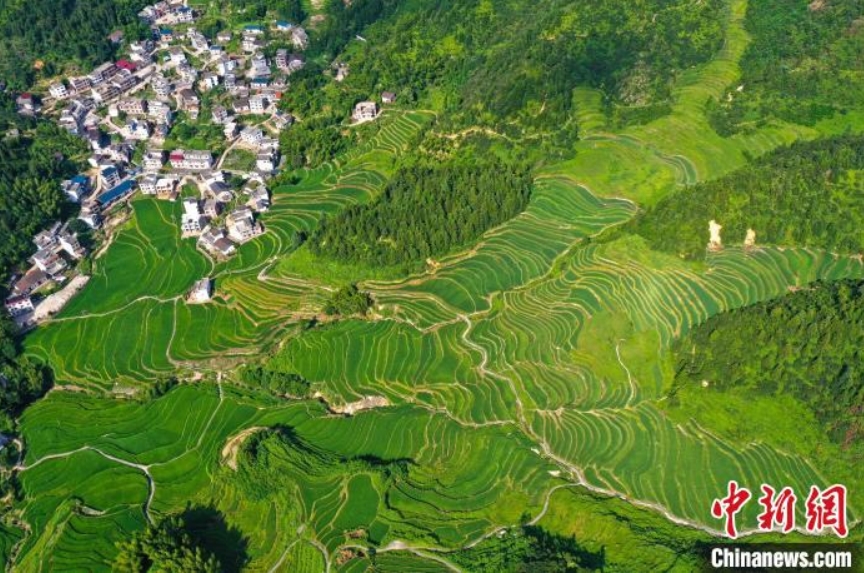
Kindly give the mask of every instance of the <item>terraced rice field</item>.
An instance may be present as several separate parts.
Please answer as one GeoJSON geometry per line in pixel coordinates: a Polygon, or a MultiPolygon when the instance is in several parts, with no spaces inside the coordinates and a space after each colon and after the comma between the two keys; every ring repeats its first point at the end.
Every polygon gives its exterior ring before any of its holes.
{"type": "MultiPolygon", "coordinates": [[[[183,386],[152,402],[117,401],[94,394],[54,393],[26,412],[22,421],[27,449],[20,473],[28,501],[21,516],[33,532],[17,547],[23,569],[55,567],[104,568],[118,538],[160,514],[182,511],[187,503],[216,507],[246,538],[250,571],[366,571],[371,558],[344,559],[346,552],[375,545],[378,570],[450,571],[445,553],[519,522],[523,513],[539,518],[556,485],[578,486],[618,497],[692,527],[718,534],[720,526],[709,514],[710,504],[733,478],[754,490],[763,482],[795,486],[800,491],[833,479],[806,459],[762,443],[740,444],[718,438],[696,421],[673,424],[661,410],[673,375],[668,350],[671,340],[717,313],[774,297],[819,279],[864,278],[862,259],[780,246],[728,247],[696,264],[650,251],[637,236],[601,243],[594,238],[682,185],[724,174],[744,163],[744,150],[755,155],[797,138],[815,137],[819,130],[775,123],[745,136],[722,139],[711,131],[702,113],[703,103],[736,82],[738,61],[748,39],[741,23],[746,1],[731,0],[726,45],[714,63],[688,72],[678,85],[672,115],[622,133],[605,133],[598,94],[585,89],[576,94],[581,122],[588,126],[575,159],[540,172],[528,210],[484,235],[472,249],[445,258],[431,271],[395,281],[366,281],[377,303],[371,320],[346,320],[313,329],[281,345],[269,366],[303,374],[332,406],[383,396],[390,405],[348,417],[331,415],[320,402],[279,401],[209,379],[282,338],[299,320],[316,315],[332,285],[286,272],[276,262],[290,251],[293,232],[312,228],[321,216],[376,196],[392,171],[393,160],[431,118],[423,112],[387,115],[375,140],[277,190],[273,207],[263,220],[268,232],[226,263],[214,264],[176,236],[176,207],[145,200],[135,201],[135,218],[98,263],[93,281],[59,317],[27,338],[27,351],[50,361],[61,380],[92,389],[131,385],[176,369],[206,371],[205,382],[183,386]],[[259,490],[226,463],[225,444],[278,426],[293,437],[273,450],[281,486],[259,490]],[[181,296],[202,275],[216,276],[218,297],[213,304],[188,308],[181,296]]],[[[857,520],[863,500],[855,493],[850,514],[857,520]]]]}
{"type": "Polygon", "coordinates": [[[221,367],[259,352],[280,334],[284,325],[300,317],[315,316],[330,288],[320,282],[280,276],[270,270],[279,257],[290,252],[294,232],[311,229],[322,216],[359,201],[368,201],[385,185],[394,154],[402,152],[412,136],[429,120],[429,114],[418,112],[386,116],[380,131],[367,145],[360,146],[335,163],[305,173],[299,184],[275,188],[272,209],[262,217],[267,233],[239,248],[237,256],[219,264],[197,250],[194,239],[180,239],[178,231],[181,206],[141,197],[133,202],[133,218],[117,235],[105,254],[96,261],[93,279],[60,315],[26,339],[27,352],[51,362],[60,381],[86,387],[121,388],[177,370],[199,369],[203,365],[221,367]],[[187,306],[183,299],[193,283],[206,275],[215,279],[217,297],[211,305],[187,306]]]}

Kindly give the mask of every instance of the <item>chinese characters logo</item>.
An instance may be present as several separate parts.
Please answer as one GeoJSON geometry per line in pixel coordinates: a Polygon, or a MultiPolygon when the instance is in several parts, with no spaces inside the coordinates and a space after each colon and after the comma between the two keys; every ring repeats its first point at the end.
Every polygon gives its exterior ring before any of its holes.
{"type": "MultiPolygon", "coordinates": [[[[838,537],[845,538],[848,533],[846,517],[846,502],[847,494],[845,486],[836,484],[824,489],[812,486],[804,504],[805,528],[808,533],[819,534],[831,529],[838,537]]],[[[792,488],[784,487],[778,492],[772,486],[763,484],[761,488],[762,494],[757,500],[763,511],[757,517],[759,531],[776,531],[775,527],[784,533],[788,533],[796,527],[796,507],[798,499],[792,488]]],[[[714,500],[711,509],[711,514],[714,518],[726,520],[724,529],[728,537],[735,539],[738,535],[736,518],[753,496],[747,488],[742,487],[735,481],[730,481],[727,486],[727,493],[725,497],[714,500]]]]}

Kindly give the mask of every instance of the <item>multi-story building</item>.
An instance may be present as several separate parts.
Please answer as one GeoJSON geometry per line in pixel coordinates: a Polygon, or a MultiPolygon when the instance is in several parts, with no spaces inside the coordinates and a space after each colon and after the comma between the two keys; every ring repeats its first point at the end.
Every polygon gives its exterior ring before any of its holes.
{"type": "Polygon", "coordinates": [[[49,89],[49,93],[56,99],[64,99],[68,97],[69,93],[64,82],[60,81],[51,85],[49,89]]]}
{"type": "Polygon", "coordinates": [[[185,150],[179,149],[171,152],[169,156],[169,160],[173,168],[177,169],[197,171],[207,170],[211,168],[213,161],[211,151],[207,151],[185,150]]]}

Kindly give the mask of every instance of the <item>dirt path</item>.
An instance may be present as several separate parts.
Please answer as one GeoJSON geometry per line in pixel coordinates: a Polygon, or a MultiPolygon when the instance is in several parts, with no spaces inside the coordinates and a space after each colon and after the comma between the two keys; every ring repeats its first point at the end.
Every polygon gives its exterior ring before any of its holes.
{"type": "Polygon", "coordinates": [[[243,443],[248,437],[257,432],[265,429],[264,427],[254,426],[246,429],[228,439],[225,445],[221,451],[222,462],[230,468],[235,471],[237,470],[237,458],[239,450],[243,443]]]}

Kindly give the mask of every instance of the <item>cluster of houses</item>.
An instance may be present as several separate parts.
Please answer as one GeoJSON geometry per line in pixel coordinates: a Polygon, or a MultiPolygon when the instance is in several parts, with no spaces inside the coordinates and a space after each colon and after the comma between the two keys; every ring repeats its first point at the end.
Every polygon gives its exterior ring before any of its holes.
{"type": "Polygon", "coordinates": [[[69,230],[68,224],[57,222],[49,229],[38,233],[33,239],[37,251],[30,259],[32,265],[24,274],[13,281],[10,295],[5,301],[5,308],[10,315],[16,318],[25,316],[34,310],[33,294],[49,282],[60,284],[65,283],[71,264],[87,255],[86,251],[79,242],[76,234],[69,230]]]}
{"type": "Polygon", "coordinates": [[[145,7],[138,13],[138,17],[143,21],[152,25],[177,24],[192,23],[196,18],[196,13],[185,4],[184,0],[165,0],[145,7]]]}
{"type": "MultiPolygon", "coordinates": [[[[219,258],[232,256],[237,246],[265,232],[257,216],[270,208],[270,196],[264,180],[279,168],[279,140],[272,135],[291,126],[295,118],[276,109],[291,75],[304,68],[309,37],[303,28],[287,22],[244,26],[239,39],[240,53],[230,53],[225,47],[235,39],[231,31],[222,31],[210,40],[192,26],[200,15],[182,0],[164,0],[142,8],[138,17],[152,29],[152,38],[128,43],[124,58],[103,63],[85,75],[61,79],[50,85],[45,101],[30,93],[20,94],[16,101],[20,114],[37,115],[43,107],[53,113],[59,125],[88,142],[90,171],[62,183],[62,190],[69,200],[81,204],[79,218],[95,230],[101,226],[104,212],[136,191],[176,201],[184,183],[197,182],[201,197],[183,199],[183,212],[179,224],[182,235],[196,237],[199,248],[219,258]],[[210,109],[210,123],[221,126],[229,148],[237,146],[254,152],[256,172],[242,173],[246,185],[236,194],[227,183],[219,161],[209,149],[164,149],[175,121],[200,120],[202,109],[210,109]],[[215,100],[207,95],[218,89],[215,100]]],[[[63,283],[70,265],[86,254],[67,225],[59,223],[34,239],[38,250],[32,259],[33,267],[15,281],[5,308],[16,317],[33,311],[32,293],[48,282],[63,283]]],[[[351,117],[357,123],[373,120],[381,113],[379,103],[366,101],[356,104],[351,117]]],[[[212,297],[213,280],[201,279],[188,295],[189,302],[204,302],[212,297]]],[[[395,93],[381,93],[381,104],[395,103],[395,93]]],[[[348,75],[347,65],[337,65],[337,82],[348,75]]],[[[111,42],[122,43],[124,34],[120,30],[110,36],[111,42]]]]}
{"type": "Polygon", "coordinates": [[[206,195],[207,199],[190,198],[184,199],[181,231],[186,236],[198,236],[198,246],[211,255],[221,258],[229,257],[236,252],[236,246],[261,235],[264,231],[262,224],[257,219],[257,215],[268,210],[270,206],[269,192],[263,182],[253,180],[248,183],[241,193],[246,197],[235,202],[233,208],[223,216],[226,206],[234,200],[233,193],[226,185],[219,185],[219,181],[212,181],[206,195]]]}

